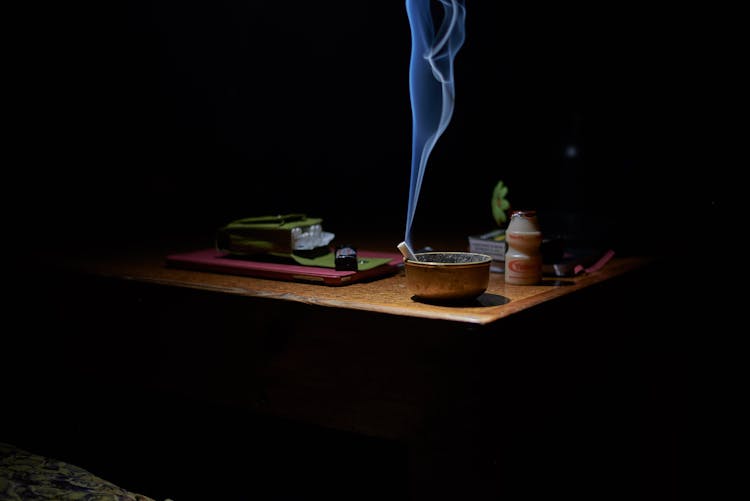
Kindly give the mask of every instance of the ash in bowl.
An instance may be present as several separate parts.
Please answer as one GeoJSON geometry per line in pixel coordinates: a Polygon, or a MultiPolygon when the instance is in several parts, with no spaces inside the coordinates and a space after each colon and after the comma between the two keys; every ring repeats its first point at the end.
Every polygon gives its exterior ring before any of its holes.
{"type": "Polygon", "coordinates": [[[415,254],[416,260],[405,259],[405,272],[407,288],[414,298],[421,301],[464,302],[475,299],[485,292],[489,284],[491,257],[485,254],[466,252],[428,252],[415,254]]]}
{"type": "Polygon", "coordinates": [[[484,254],[465,252],[428,252],[424,253],[417,253],[416,256],[418,261],[422,263],[455,264],[459,264],[480,263],[488,261],[488,256],[484,254]]]}

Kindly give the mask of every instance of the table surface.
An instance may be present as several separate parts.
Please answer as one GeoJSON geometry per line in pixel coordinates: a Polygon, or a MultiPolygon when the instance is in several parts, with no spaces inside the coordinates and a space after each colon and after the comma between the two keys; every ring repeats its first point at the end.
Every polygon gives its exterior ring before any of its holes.
{"type": "MultiPolygon", "coordinates": [[[[47,316],[35,316],[56,339],[60,325],[73,325],[63,343],[48,345],[46,371],[58,380],[72,368],[83,373],[72,381],[95,386],[83,395],[99,395],[98,385],[106,385],[108,394],[120,386],[183,396],[191,402],[205,402],[260,415],[404,444],[408,455],[407,476],[412,499],[480,498],[477,493],[521,492],[540,474],[559,481],[591,483],[591,470],[604,484],[621,485],[642,458],[634,447],[624,447],[633,414],[621,409],[639,409],[641,395],[656,391],[661,380],[636,362],[642,351],[630,329],[638,315],[623,319],[624,307],[596,313],[602,316],[615,312],[618,322],[601,337],[598,322],[571,323],[560,333],[543,328],[559,320],[545,315],[514,315],[571,294],[645,268],[653,258],[616,256],[598,271],[573,277],[547,278],[538,286],[505,285],[503,274],[493,272],[487,292],[473,306],[434,306],[412,300],[407,290],[404,271],[374,281],[337,286],[273,280],[166,267],[166,255],[205,248],[205,242],[173,242],[117,246],[106,249],[80,248],[65,254],[49,253],[33,257],[44,281],[49,267],[140,285],[156,285],[157,294],[111,294],[88,285],[69,293],[69,281],[61,280],[46,299],[47,316]],[[510,485],[496,481],[509,471],[517,474],[519,457],[530,473],[510,485]],[[524,336],[483,335],[517,328],[516,319],[525,325],[524,336]],[[564,458],[564,464],[536,461],[540,450],[545,457],[564,458]],[[108,322],[108,336],[99,336],[101,325],[108,322]],[[169,294],[176,291],[210,292],[203,294],[169,294]]],[[[393,241],[360,246],[363,250],[394,251],[393,241]]],[[[583,300],[567,319],[597,305],[583,300]]],[[[658,433],[643,439],[671,435],[657,425],[658,433]]],[[[460,243],[434,248],[461,250],[460,243]]],[[[646,407],[643,416],[660,412],[658,408],[646,407]]],[[[41,281],[23,282],[35,289],[41,281]]],[[[32,349],[35,365],[40,354],[32,349]]],[[[673,423],[663,415],[658,422],[673,423]]]]}
{"type": "MultiPolygon", "coordinates": [[[[436,305],[413,300],[407,289],[403,266],[393,275],[371,281],[340,286],[330,286],[312,283],[285,281],[167,267],[165,259],[168,254],[201,249],[197,244],[184,244],[150,245],[118,249],[105,252],[90,250],[55,259],[54,265],[95,275],[177,287],[190,288],[236,295],[291,301],[326,307],[360,310],[395,315],[453,321],[471,324],[488,324],[546,301],[566,295],[642,267],[652,260],[647,257],[614,257],[600,270],[571,277],[545,277],[539,285],[506,285],[503,273],[492,272],[486,292],[472,303],[463,305],[436,305]]],[[[381,243],[376,243],[367,249],[393,252],[395,247],[389,248],[381,243]]]]}

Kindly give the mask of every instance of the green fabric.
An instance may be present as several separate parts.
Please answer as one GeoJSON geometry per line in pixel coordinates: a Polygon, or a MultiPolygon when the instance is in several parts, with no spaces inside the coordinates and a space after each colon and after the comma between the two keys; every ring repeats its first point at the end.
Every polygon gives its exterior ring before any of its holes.
{"type": "Polygon", "coordinates": [[[322,223],[322,218],[310,218],[303,214],[285,214],[287,215],[265,216],[261,216],[244,218],[233,221],[223,227],[224,230],[241,232],[259,229],[287,231],[300,226],[309,226],[322,223]]]}
{"type": "MultiPolygon", "coordinates": [[[[333,252],[314,258],[305,258],[295,255],[290,256],[300,265],[320,267],[331,268],[335,268],[335,254],[333,252]]],[[[388,258],[383,258],[361,257],[358,256],[358,271],[364,271],[387,263],[392,259],[388,258]]]]}
{"type": "MultiPolygon", "coordinates": [[[[322,223],[322,218],[310,218],[301,213],[280,215],[249,217],[233,221],[221,228],[217,232],[216,246],[218,250],[228,252],[235,257],[260,260],[265,259],[277,262],[335,269],[335,254],[331,252],[325,252],[327,248],[320,246],[313,254],[321,254],[317,256],[305,257],[293,253],[291,247],[291,230],[297,227],[306,227],[322,223]]],[[[391,258],[358,257],[358,270],[362,271],[371,269],[389,262],[391,258]]]]}
{"type": "Polygon", "coordinates": [[[312,218],[300,213],[270,216],[260,216],[244,218],[233,221],[218,229],[216,233],[216,246],[219,250],[248,255],[267,253],[277,253],[288,254],[292,252],[292,229],[299,227],[304,228],[323,223],[321,218],[312,218]]]}

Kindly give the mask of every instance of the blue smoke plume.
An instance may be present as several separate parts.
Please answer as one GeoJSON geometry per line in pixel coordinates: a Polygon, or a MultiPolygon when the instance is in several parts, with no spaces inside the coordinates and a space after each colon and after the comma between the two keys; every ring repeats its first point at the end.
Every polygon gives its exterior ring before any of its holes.
{"type": "Polygon", "coordinates": [[[433,148],[451,120],[454,108],[455,94],[453,65],[456,53],[463,44],[465,37],[465,0],[406,0],[406,8],[412,35],[409,81],[413,121],[411,171],[405,241],[411,248],[411,230],[427,161],[433,148]],[[431,4],[440,2],[444,11],[442,21],[436,32],[434,26],[431,4]]]}

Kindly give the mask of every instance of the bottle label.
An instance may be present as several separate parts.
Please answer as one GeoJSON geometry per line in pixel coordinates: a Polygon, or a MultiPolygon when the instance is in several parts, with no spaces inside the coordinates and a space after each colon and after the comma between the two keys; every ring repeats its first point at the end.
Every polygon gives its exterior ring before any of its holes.
{"type": "Polygon", "coordinates": [[[517,257],[506,256],[505,267],[505,281],[509,283],[518,284],[533,284],[542,280],[542,263],[541,258],[537,256],[517,257]]]}
{"type": "Polygon", "coordinates": [[[537,275],[539,261],[538,259],[530,258],[525,259],[516,259],[508,261],[507,265],[509,269],[512,273],[522,274],[525,275],[530,273],[534,275],[537,275]]]}

